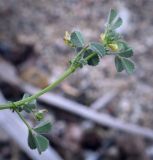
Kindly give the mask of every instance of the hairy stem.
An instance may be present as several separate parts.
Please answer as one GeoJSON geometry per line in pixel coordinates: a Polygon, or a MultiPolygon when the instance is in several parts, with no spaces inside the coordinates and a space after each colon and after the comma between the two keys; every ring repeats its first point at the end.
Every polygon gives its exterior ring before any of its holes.
{"type": "MultiPolygon", "coordinates": [[[[45,93],[51,90],[57,86],[68,77],[80,67],[79,65],[71,65],[57,80],[48,86],[37,93],[29,97],[22,100],[17,101],[12,104],[13,103],[9,103],[1,105],[0,106],[0,110],[6,109],[10,109],[11,108],[13,104],[17,107],[18,107],[25,104],[25,103],[30,102],[35,99],[39,97],[45,93]]],[[[92,54],[85,58],[86,61],[87,59],[87,61],[96,55],[94,52],[93,54],[92,54]]],[[[86,50],[88,46],[84,48],[78,53],[78,55],[82,54],[86,50]]]]}
{"type": "MultiPolygon", "coordinates": [[[[35,94],[29,97],[19,101],[15,102],[14,103],[15,106],[20,106],[28,102],[30,102],[35,99],[47,92],[53,89],[54,88],[64,80],[77,69],[73,67],[68,68],[64,73],[63,73],[61,77],[51,84],[42,90],[35,94]]],[[[12,107],[12,103],[6,103],[8,104],[0,105],[0,110],[6,109],[10,109],[8,108],[12,107]]]]}

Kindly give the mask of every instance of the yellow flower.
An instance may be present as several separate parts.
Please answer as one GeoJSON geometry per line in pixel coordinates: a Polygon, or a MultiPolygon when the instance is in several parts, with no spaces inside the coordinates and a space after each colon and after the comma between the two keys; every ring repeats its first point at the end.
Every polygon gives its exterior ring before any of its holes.
{"type": "Polygon", "coordinates": [[[114,52],[119,50],[119,47],[117,43],[113,42],[109,42],[108,44],[107,39],[107,38],[105,33],[101,33],[100,38],[101,42],[105,44],[104,45],[110,49],[114,52]]]}
{"type": "Polygon", "coordinates": [[[100,38],[103,43],[105,41],[105,37],[106,37],[104,33],[101,33],[100,38]]]}
{"type": "Polygon", "coordinates": [[[114,50],[114,52],[119,50],[119,46],[115,43],[111,43],[113,44],[108,44],[108,46],[113,52],[114,50]]]}
{"type": "Polygon", "coordinates": [[[71,42],[70,41],[71,38],[69,33],[70,32],[66,31],[64,37],[64,41],[66,45],[70,45],[71,42]]]}

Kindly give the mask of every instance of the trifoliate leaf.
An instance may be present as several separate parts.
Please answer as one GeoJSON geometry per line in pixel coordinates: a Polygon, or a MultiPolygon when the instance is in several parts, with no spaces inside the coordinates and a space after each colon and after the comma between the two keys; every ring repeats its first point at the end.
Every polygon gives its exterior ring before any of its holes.
{"type": "Polygon", "coordinates": [[[113,23],[111,28],[115,30],[115,29],[119,28],[122,24],[123,22],[121,18],[120,17],[116,19],[113,23]]]}
{"type": "Polygon", "coordinates": [[[119,53],[117,54],[122,57],[128,58],[132,56],[133,56],[133,50],[130,48],[126,50],[119,53]]]}
{"type": "Polygon", "coordinates": [[[117,12],[113,9],[111,9],[108,17],[108,24],[111,24],[113,22],[117,15],[117,12]]]}
{"type": "Polygon", "coordinates": [[[32,131],[29,130],[28,140],[28,144],[31,149],[36,149],[37,147],[35,142],[35,138],[32,132],[32,131]]]}
{"type": "Polygon", "coordinates": [[[84,43],[84,39],[81,33],[82,32],[76,31],[75,31],[71,33],[71,41],[73,45],[73,46],[78,47],[83,47],[85,42],[84,43]]]}
{"type": "Polygon", "coordinates": [[[96,53],[101,57],[105,55],[106,55],[106,51],[104,46],[100,43],[94,42],[92,42],[91,44],[90,42],[89,49],[96,53]]]}
{"type": "Polygon", "coordinates": [[[49,144],[48,138],[47,140],[44,136],[38,134],[36,135],[35,136],[35,141],[38,151],[40,154],[48,148],[49,144]]]}
{"type": "Polygon", "coordinates": [[[120,72],[124,70],[124,68],[121,60],[117,55],[115,58],[115,64],[117,72],[120,72]]]}
{"type": "MultiPolygon", "coordinates": [[[[98,65],[99,61],[99,57],[96,53],[92,58],[87,61],[87,64],[93,66],[94,66],[98,65]]],[[[84,58],[85,58],[94,53],[91,49],[87,49],[89,50],[86,50],[84,54],[84,58]]]]}
{"type": "Polygon", "coordinates": [[[43,122],[39,124],[39,125],[34,128],[34,132],[35,131],[38,133],[44,133],[48,132],[51,128],[51,124],[48,120],[47,122],[43,122]]]}
{"type": "Polygon", "coordinates": [[[128,59],[124,58],[121,59],[121,60],[124,67],[124,68],[128,74],[129,74],[133,73],[135,66],[134,68],[134,63],[128,59]]]}

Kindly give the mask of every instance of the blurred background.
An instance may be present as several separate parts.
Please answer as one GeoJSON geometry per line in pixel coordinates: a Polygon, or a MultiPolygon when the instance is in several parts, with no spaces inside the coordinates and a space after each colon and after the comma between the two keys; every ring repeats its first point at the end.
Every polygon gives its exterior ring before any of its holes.
{"type": "MultiPolygon", "coordinates": [[[[115,67],[113,57],[106,57],[101,60],[100,64],[96,67],[85,66],[83,69],[79,70],[48,94],[39,99],[39,108],[45,108],[49,111],[45,116],[52,121],[53,126],[51,132],[45,136],[50,139],[50,148],[40,156],[34,151],[29,150],[26,140],[27,132],[23,124],[15,115],[8,111],[1,111],[0,116],[0,160],[30,160],[34,159],[39,160],[115,160],[153,160],[153,55],[153,0],[130,0],[126,1],[118,0],[39,0],[0,0],[0,103],[7,101],[15,101],[21,98],[25,92],[32,94],[38,89],[43,88],[58,78],[64,72],[68,65],[68,61],[74,56],[73,50],[68,48],[63,42],[64,32],[79,29],[83,34],[87,41],[99,41],[99,34],[104,31],[104,28],[110,8],[116,9],[123,20],[124,24],[118,31],[122,34],[124,38],[134,50],[134,55],[133,59],[136,64],[136,69],[134,74],[129,76],[125,73],[117,73],[115,67]]],[[[24,113],[24,115],[31,124],[36,125],[34,118],[24,113]]]]}

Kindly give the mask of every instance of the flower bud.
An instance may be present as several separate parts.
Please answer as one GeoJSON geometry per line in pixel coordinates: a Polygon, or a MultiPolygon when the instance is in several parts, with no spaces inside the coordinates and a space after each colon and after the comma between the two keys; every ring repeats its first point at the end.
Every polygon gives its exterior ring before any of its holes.
{"type": "Polygon", "coordinates": [[[71,41],[71,37],[69,32],[67,31],[66,30],[64,37],[64,43],[69,46],[72,46],[71,41]]]}
{"type": "Polygon", "coordinates": [[[106,35],[103,33],[101,33],[100,38],[100,39],[103,43],[105,40],[106,35]]]}
{"type": "Polygon", "coordinates": [[[48,111],[44,109],[45,110],[41,110],[35,113],[35,118],[39,121],[43,119],[44,119],[44,112],[48,111]]]}
{"type": "Polygon", "coordinates": [[[108,46],[113,52],[114,50],[114,52],[119,50],[119,48],[117,44],[115,43],[111,44],[108,44],[108,46]]]}

